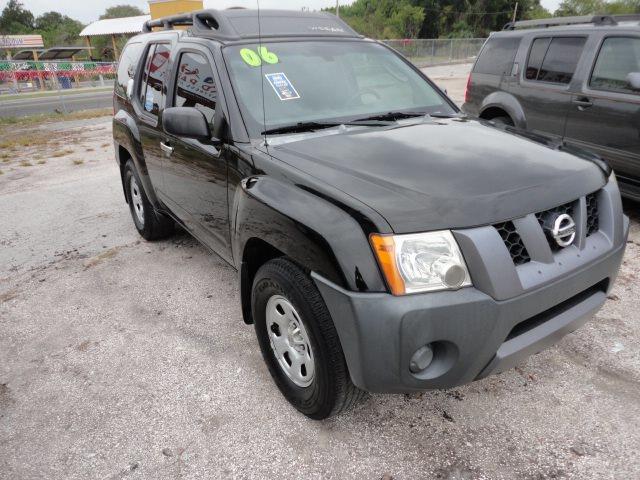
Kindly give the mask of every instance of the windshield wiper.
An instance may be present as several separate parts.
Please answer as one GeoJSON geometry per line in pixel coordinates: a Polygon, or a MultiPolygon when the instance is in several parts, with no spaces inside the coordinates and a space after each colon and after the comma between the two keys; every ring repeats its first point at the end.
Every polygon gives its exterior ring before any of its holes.
{"type": "Polygon", "coordinates": [[[424,116],[426,112],[397,111],[396,111],[393,111],[385,113],[361,118],[350,121],[354,123],[357,122],[376,121],[374,120],[383,121],[392,121],[402,119],[424,116]]]}
{"type": "Polygon", "coordinates": [[[296,124],[282,126],[268,129],[260,133],[263,135],[276,134],[295,133],[299,132],[312,131],[320,129],[335,127],[341,124],[337,122],[321,122],[311,121],[309,122],[300,122],[296,124]]]}
{"type": "Polygon", "coordinates": [[[377,119],[359,119],[359,120],[344,122],[322,122],[318,121],[300,122],[295,124],[272,128],[261,132],[261,135],[271,135],[312,131],[334,127],[342,125],[355,126],[386,126],[388,123],[377,121],[377,119]]]}

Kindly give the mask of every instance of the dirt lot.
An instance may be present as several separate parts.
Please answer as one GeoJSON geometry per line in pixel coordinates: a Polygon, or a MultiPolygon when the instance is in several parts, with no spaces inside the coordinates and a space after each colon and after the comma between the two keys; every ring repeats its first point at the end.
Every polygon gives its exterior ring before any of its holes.
{"type": "Polygon", "coordinates": [[[262,362],[253,330],[242,323],[235,272],[185,234],[152,244],[139,240],[123,198],[112,150],[109,118],[52,123],[14,133],[0,132],[0,263],[0,479],[52,478],[73,479],[256,478],[482,479],[547,478],[604,479],[640,477],[640,313],[636,305],[640,294],[640,204],[625,203],[632,220],[632,232],[621,274],[609,301],[595,319],[551,349],[532,358],[518,368],[461,388],[412,396],[374,395],[350,412],[329,421],[313,422],[295,412],[281,397],[262,362]]]}

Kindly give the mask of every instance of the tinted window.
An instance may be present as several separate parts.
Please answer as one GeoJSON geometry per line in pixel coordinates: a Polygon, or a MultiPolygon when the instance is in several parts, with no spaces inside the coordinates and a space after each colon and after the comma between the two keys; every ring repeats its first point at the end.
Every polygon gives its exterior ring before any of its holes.
{"type": "Polygon", "coordinates": [[[485,44],[474,68],[474,72],[482,74],[490,74],[499,75],[511,73],[514,58],[520,42],[520,38],[496,38],[492,37],[485,44]]]}
{"type": "Polygon", "coordinates": [[[142,47],[142,43],[132,43],[127,45],[121,55],[118,67],[116,84],[115,89],[115,93],[122,97],[128,97],[133,92],[128,92],[129,80],[133,81],[135,73],[141,53],[142,47]]]}
{"type": "Polygon", "coordinates": [[[168,63],[170,51],[167,45],[159,44],[149,48],[142,80],[142,91],[141,100],[144,110],[156,116],[163,105],[163,89],[165,78],[168,73],[168,63]]]}
{"type": "Polygon", "coordinates": [[[640,39],[627,37],[614,37],[605,39],[601,48],[591,77],[590,84],[591,88],[610,91],[626,93],[640,94],[640,92],[633,90],[629,84],[627,78],[628,74],[634,72],[640,72],[640,39]]]}
{"type": "Polygon", "coordinates": [[[175,106],[194,107],[203,112],[210,123],[213,123],[214,116],[217,98],[217,91],[212,69],[211,65],[205,57],[199,54],[189,53],[185,53],[181,55],[177,74],[176,89],[174,103],[175,106]]]}
{"type": "Polygon", "coordinates": [[[551,42],[546,54],[541,68],[539,72],[537,80],[552,83],[568,84],[571,80],[584,46],[585,38],[579,38],[554,38],[551,42]]]}
{"type": "Polygon", "coordinates": [[[525,72],[525,78],[529,80],[537,80],[539,72],[550,42],[551,38],[539,38],[534,40],[531,49],[525,72]]]}

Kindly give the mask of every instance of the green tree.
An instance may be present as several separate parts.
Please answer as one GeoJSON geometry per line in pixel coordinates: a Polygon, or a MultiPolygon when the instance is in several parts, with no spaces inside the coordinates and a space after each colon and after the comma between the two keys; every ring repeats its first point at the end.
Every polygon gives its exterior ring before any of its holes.
{"type": "Polygon", "coordinates": [[[424,8],[405,3],[400,6],[396,12],[394,12],[391,18],[391,24],[397,31],[401,33],[404,38],[416,38],[422,26],[425,16],[424,8]]]}
{"type": "Polygon", "coordinates": [[[611,1],[601,0],[563,0],[556,12],[555,16],[589,15],[598,14],[627,14],[640,13],[640,0],[615,0],[611,1]]]}
{"type": "Polygon", "coordinates": [[[123,4],[107,8],[103,14],[98,18],[105,19],[122,18],[127,17],[144,15],[144,12],[138,8],[139,7],[123,4]]]}
{"type": "Polygon", "coordinates": [[[22,3],[18,0],[10,0],[0,15],[0,34],[10,35],[11,34],[17,34],[32,33],[34,25],[34,16],[30,11],[25,9],[22,3]]]}
{"type": "Polygon", "coordinates": [[[56,12],[52,11],[44,13],[36,18],[34,24],[36,31],[42,35],[46,47],[81,44],[81,40],[79,34],[84,25],[80,22],[67,16],[56,12]]]}

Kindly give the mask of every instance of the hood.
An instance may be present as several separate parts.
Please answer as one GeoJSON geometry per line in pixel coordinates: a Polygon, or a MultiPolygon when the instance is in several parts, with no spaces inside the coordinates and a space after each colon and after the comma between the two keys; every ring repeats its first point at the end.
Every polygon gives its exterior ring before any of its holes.
{"type": "Polygon", "coordinates": [[[345,133],[309,137],[269,147],[271,154],[283,161],[363,202],[383,216],[396,233],[404,233],[492,224],[548,209],[568,202],[599,189],[606,183],[605,173],[594,162],[557,149],[535,140],[511,133],[477,121],[447,119],[394,128],[355,130],[345,133]]]}

